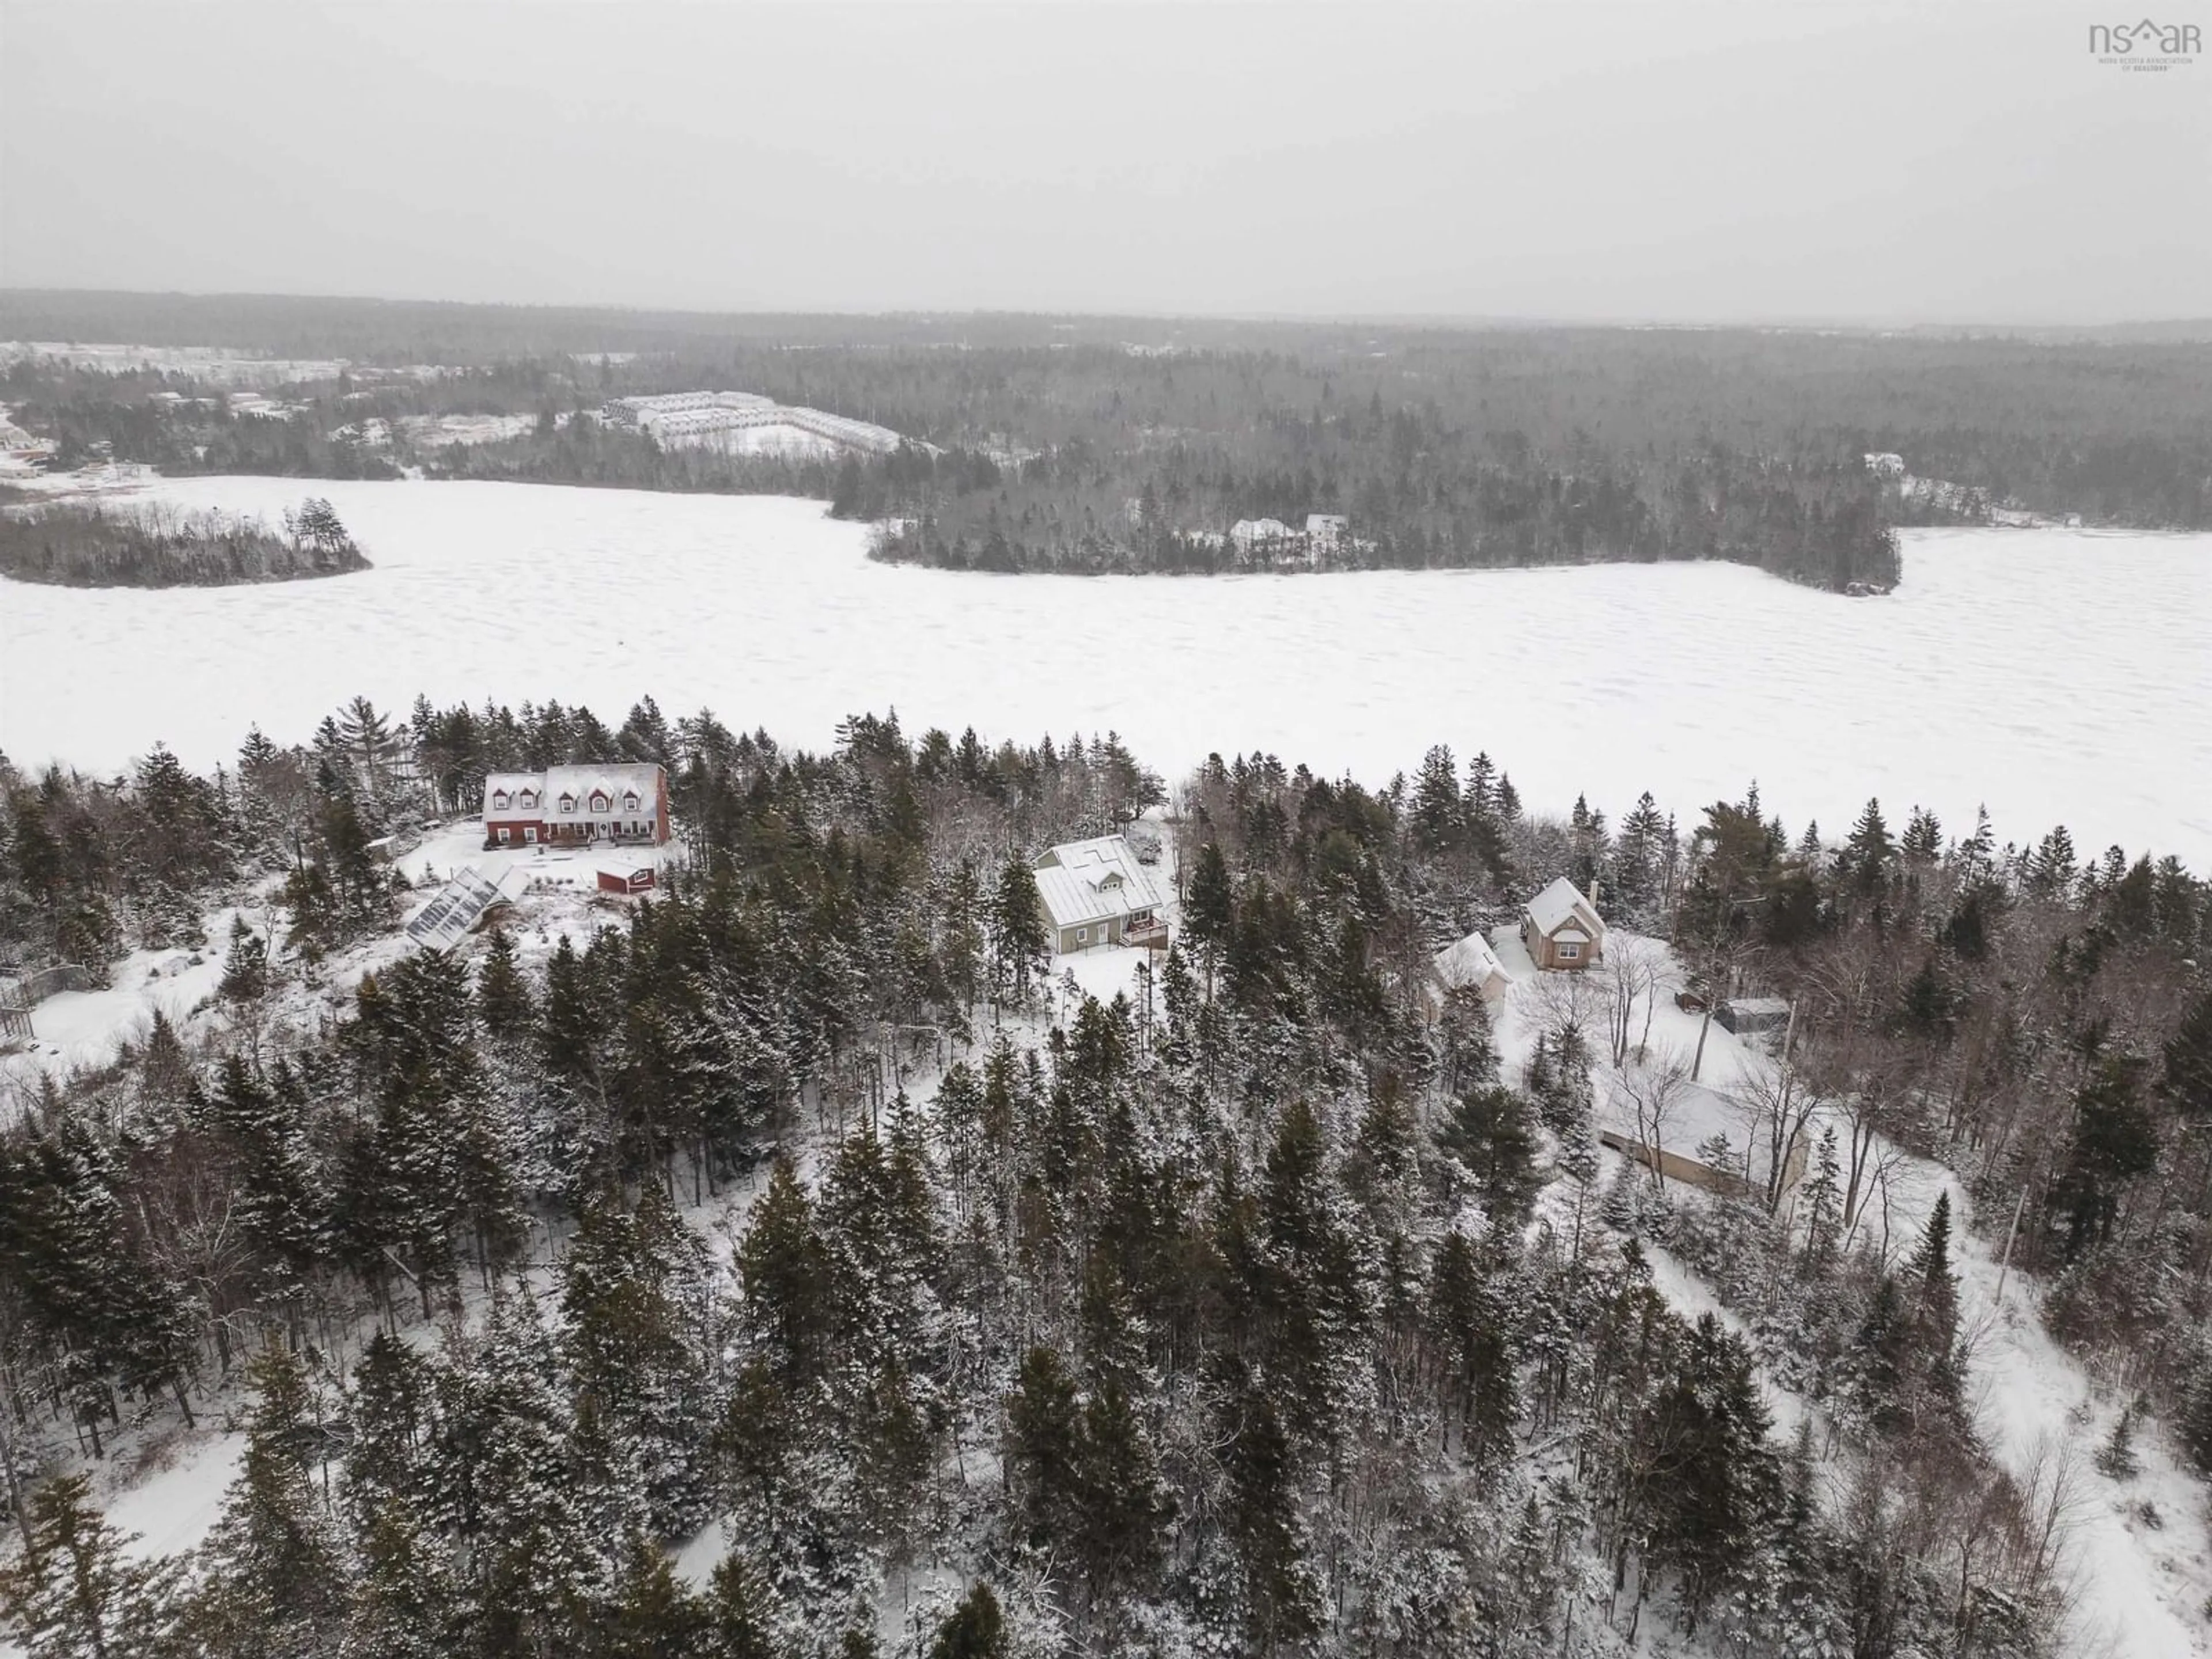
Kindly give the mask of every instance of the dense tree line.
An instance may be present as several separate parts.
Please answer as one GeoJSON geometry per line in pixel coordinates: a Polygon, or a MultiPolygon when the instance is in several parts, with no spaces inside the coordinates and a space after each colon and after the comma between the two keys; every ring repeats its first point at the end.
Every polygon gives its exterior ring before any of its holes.
{"type": "Polygon", "coordinates": [[[1322,563],[1429,567],[1709,558],[1740,561],[1820,586],[1890,586],[1899,576],[1892,528],[2002,503],[2111,525],[2198,528],[2212,524],[2212,348],[2197,343],[1710,331],[1493,330],[1025,319],[620,319],[438,311],[439,327],[417,336],[325,307],[313,328],[240,323],[245,337],[452,364],[455,372],[286,388],[312,407],[289,422],[234,419],[225,409],[166,413],[146,399],[156,390],[202,390],[179,375],[96,376],[15,364],[0,389],[24,421],[80,454],[97,442],[168,469],[380,477],[408,465],[437,474],[687,489],[793,490],[830,500],[839,514],[890,523],[884,556],[985,569],[1207,571],[1235,564],[1218,536],[1237,520],[1346,514],[1352,537],[1322,563]],[[564,417],[621,394],[707,387],[749,390],[890,426],[913,441],[900,453],[837,465],[676,449],[564,417]],[[444,411],[534,415],[532,432],[484,446],[413,447],[407,417],[444,411]],[[1915,474],[1960,486],[1950,507],[1905,497],[1863,457],[1899,453],[1915,474]],[[389,448],[348,439],[372,417],[392,428],[389,448]]]}
{"type": "Polygon", "coordinates": [[[183,514],[158,505],[115,509],[80,503],[0,505],[0,574],[20,580],[81,586],[215,586],[276,581],[338,574],[369,568],[370,563],[325,499],[309,497],[296,512],[288,512],[281,534],[259,520],[209,512],[183,514]]]}
{"type": "Polygon", "coordinates": [[[275,915],[229,929],[216,1009],[15,1102],[0,1143],[0,1423],[15,1533],[0,1606],[41,1654],[862,1655],[903,1603],[914,1653],[1617,1654],[1652,1620],[1738,1654],[2038,1653],[2061,1605],[2053,1489],[2006,1474],[1974,1434],[1948,1199],[1911,1238],[1881,1237],[1891,1147],[1941,1158],[2000,1214],[2022,1196],[2014,1265],[2043,1276],[2046,1315],[2211,1464],[2212,1165],[2207,888],[2172,860],[2081,856],[2060,830],[2018,848],[1869,805],[1844,838],[1789,833],[1753,793],[1679,823],[1654,803],[1535,817],[1492,759],[1437,750],[1381,789],[1253,757],[1212,761],[1177,790],[1179,937],[1127,996],[1101,1004],[1048,973],[1027,854],[1161,802],[1163,785],[1111,738],[1017,746],[857,716],[821,756],[640,702],[617,728],[580,708],[343,709],[299,750],[251,736],[234,766],[200,778],[159,750],[125,779],[4,776],[0,940],[95,963],[137,940],[189,943],[210,907],[253,883],[280,896],[275,915]],[[1592,1062],[1634,1048],[1636,979],[1573,981],[1526,1066],[1502,1066],[1479,997],[1436,994],[1432,951],[1560,872],[1597,888],[1617,923],[1665,935],[1707,981],[1775,987],[1801,1008],[1791,1073],[1830,1113],[1791,1225],[1770,1188],[1705,1199],[1598,1155],[1592,1062]],[[349,948],[389,927],[398,897],[370,839],[422,813],[471,810],[489,769],[622,758],[666,764],[689,860],[663,895],[550,947],[514,931],[330,983],[349,948]],[[187,1559],[127,1557],[71,1468],[131,1427],[244,1398],[245,1454],[214,1531],[187,1559]],[[1701,1267],[1751,1334],[1677,1314],[1651,1278],[1654,1243],[1701,1267]],[[1762,1369],[1817,1403],[1839,1460],[1776,1430],[1762,1369]],[[663,1550],[717,1521],[730,1547],[703,1589],[680,1582],[663,1550]]]}

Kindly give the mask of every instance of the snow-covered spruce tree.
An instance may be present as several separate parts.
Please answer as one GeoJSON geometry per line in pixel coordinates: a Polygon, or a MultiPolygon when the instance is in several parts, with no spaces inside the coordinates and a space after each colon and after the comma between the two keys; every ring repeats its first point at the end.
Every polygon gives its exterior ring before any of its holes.
{"type": "Polygon", "coordinates": [[[423,1533],[410,1500],[395,1495],[362,1510],[368,1518],[358,1526],[359,1568],[337,1651],[341,1659],[447,1659],[465,1644],[465,1601],[453,1575],[446,1541],[423,1533]]]}
{"type": "Polygon", "coordinates": [[[1025,862],[1016,857],[1004,862],[993,893],[988,924],[992,955],[992,975],[995,994],[1018,1007],[1027,1006],[1032,981],[1040,975],[1050,945],[1035,877],[1025,862]]]}
{"type": "Polygon", "coordinates": [[[719,1410],[711,1383],[711,1356],[716,1334],[708,1309],[704,1245],[683,1222],[657,1183],[647,1182],[632,1212],[611,1192],[587,1203],[560,1271],[564,1347],[578,1397],[590,1398],[615,1457],[643,1487],[646,1524],[659,1539],[687,1538],[705,1522],[708,1503],[708,1444],[719,1410]]]}
{"type": "Polygon", "coordinates": [[[534,1028],[536,1012],[532,993],[520,968],[513,940],[504,927],[491,928],[483,960],[477,975],[476,991],[478,1015],[487,1036],[499,1042],[517,1042],[526,1037],[534,1028]]]}
{"type": "Polygon", "coordinates": [[[270,1306],[283,1310],[294,1341],[300,1340],[307,1303],[317,1274],[327,1265],[331,1244],[328,1178],[310,1142],[303,1092],[289,1066],[281,1062],[276,1083],[263,1082],[235,1054],[224,1061],[215,1087],[199,1109],[203,1121],[227,1142],[237,1161],[237,1201],[232,1214],[256,1255],[261,1293],[270,1306]]]}
{"type": "Polygon", "coordinates": [[[240,1656],[240,1659],[291,1659],[321,1653],[350,1595],[345,1546],[329,1501],[327,1421],[306,1367],[297,1354],[270,1340],[249,1359],[246,1376],[253,1394],[240,1473],[225,1495],[222,1513],[197,1556],[198,1575],[182,1620],[189,1640],[204,1650],[240,1656]]]}
{"type": "Polygon", "coordinates": [[[445,1425],[453,1451],[447,1478],[459,1480],[473,1499],[464,1525],[471,1581],[484,1641],[498,1652],[551,1653],[607,1594],[624,1534],[610,1536],[590,1524],[594,1499],[577,1457],[574,1416],[563,1386],[558,1350],[531,1291],[519,1285],[498,1291],[483,1337],[467,1358],[462,1409],[445,1425]]]}
{"type": "Polygon", "coordinates": [[[179,1566],[170,1560],[141,1560],[126,1551],[133,1539],[106,1523],[90,1500],[88,1475],[56,1476],[38,1488],[30,1499],[31,1548],[0,1565],[0,1633],[18,1640],[38,1659],[160,1659],[165,1652],[179,1589],[179,1566]]]}

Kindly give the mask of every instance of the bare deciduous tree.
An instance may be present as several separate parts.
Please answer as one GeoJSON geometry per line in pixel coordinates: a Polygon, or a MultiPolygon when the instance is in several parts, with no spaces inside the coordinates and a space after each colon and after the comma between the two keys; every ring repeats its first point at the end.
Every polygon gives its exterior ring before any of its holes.
{"type": "Polygon", "coordinates": [[[1666,1127],[1676,1114],[1692,1086],[1686,1066],[1680,1055],[1671,1051],[1661,1051],[1613,1073],[1609,1082],[1617,1107],[1626,1113],[1636,1126],[1636,1139],[1646,1150],[1646,1161],[1657,1187],[1665,1187],[1662,1153],[1666,1127]]]}
{"type": "Polygon", "coordinates": [[[1599,975],[1608,999],[1607,1024],[1612,1062],[1617,1066],[1627,1064],[1637,1023],[1638,1002],[1644,1008],[1644,1036],[1648,1039],[1650,1011],[1668,959],[1664,948],[1656,941],[1638,936],[1616,933],[1608,940],[1599,975]]]}

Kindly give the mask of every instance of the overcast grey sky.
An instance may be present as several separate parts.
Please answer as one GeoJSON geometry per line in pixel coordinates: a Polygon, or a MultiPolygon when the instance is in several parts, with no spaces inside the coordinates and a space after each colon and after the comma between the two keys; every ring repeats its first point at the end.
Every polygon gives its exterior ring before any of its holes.
{"type": "MultiPolygon", "coordinates": [[[[2212,53],[2166,74],[2126,73],[2095,61],[2087,40],[2112,1],[1869,3],[1844,0],[1379,6],[374,4],[0,0],[0,280],[9,284],[324,293],[508,301],[597,301],[730,309],[1005,308],[1617,319],[2104,321],[2212,313],[2212,53]]],[[[2157,0],[2158,16],[2212,29],[2212,0],[2157,0]]]]}

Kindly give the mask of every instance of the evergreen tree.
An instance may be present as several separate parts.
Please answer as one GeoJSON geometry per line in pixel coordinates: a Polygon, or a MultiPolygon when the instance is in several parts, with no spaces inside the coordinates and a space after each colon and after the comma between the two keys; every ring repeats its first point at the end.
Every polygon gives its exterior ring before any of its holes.
{"type": "Polygon", "coordinates": [[[589,1651],[594,1659],[696,1659],[709,1629],[709,1613],[675,1577],[668,1556],[642,1528],[634,1528],[628,1537],[616,1575],[611,1600],[598,1620],[589,1651]]]}
{"type": "Polygon", "coordinates": [[[1843,860],[1860,891],[1872,893],[1882,886],[1897,852],[1877,801],[1870,798],[1846,842],[1843,860]]]}
{"type": "Polygon", "coordinates": [[[392,1497],[374,1510],[360,1536],[360,1572],[337,1650],[342,1659],[440,1659],[460,1650],[461,1598],[442,1548],[422,1534],[406,1500],[392,1497]]]}
{"type": "Polygon", "coordinates": [[[1194,863],[1182,915],[1184,930],[1191,940],[1206,951],[1208,964],[1229,940],[1234,917],[1233,886],[1227,863],[1218,842],[1209,841],[1201,847],[1194,863]]]}
{"type": "Polygon", "coordinates": [[[201,1574],[185,1619],[193,1640],[210,1650],[254,1659],[283,1659],[319,1653],[349,1596],[343,1540],[325,1507],[327,1486],[319,1491],[313,1470],[326,1439],[307,1370],[296,1355],[270,1341],[249,1361],[246,1375],[254,1395],[240,1473],[226,1495],[222,1513],[200,1552],[201,1574]]]}
{"type": "Polygon", "coordinates": [[[1948,1371],[1952,1362],[1958,1329],[1958,1279],[1950,1264],[1949,1250],[1952,1215],[1948,1190],[1939,1194],[1920,1243],[1905,1267],[1905,1275],[1915,1295],[1915,1316],[1931,1364],[1939,1376],[1948,1371]]]}
{"type": "Polygon", "coordinates": [[[1459,849],[1464,839],[1464,820],[1455,761],[1449,746],[1437,745],[1427,750],[1415,779],[1410,822],[1417,846],[1432,856],[1449,854],[1459,849]]]}
{"type": "Polygon", "coordinates": [[[997,1598],[988,1583],[978,1582],[940,1626],[928,1651],[930,1659],[1006,1659],[1011,1650],[997,1598]]]}
{"type": "Polygon", "coordinates": [[[226,1000],[241,1006],[258,1002],[269,988],[267,942],[247,927],[242,914],[234,915],[219,992],[226,1000]]]}
{"type": "Polygon", "coordinates": [[[696,1234],[684,1224],[658,1184],[647,1183],[632,1213],[607,1194],[587,1204],[560,1273],[565,1338],[574,1389],[590,1403],[623,1470],[642,1486],[646,1524],[658,1538],[687,1537],[705,1522],[708,1494],[703,1460],[714,1416],[702,1316],[708,1297],[705,1251],[696,1234]]]}
{"type": "Polygon", "coordinates": [[[1710,1606],[1753,1560],[1767,1540],[1782,1498],[1777,1461],[1765,1442],[1769,1425],[1747,1346],[1706,1313],[1691,1328],[1670,1378],[1647,1412],[1641,1432],[1645,1446],[1656,1453],[1662,1474],[1644,1492],[1652,1555],[1681,1574],[1681,1593],[1692,1632],[1710,1606]]]}
{"type": "Polygon", "coordinates": [[[1082,1425],[1075,1384],[1053,1349],[1036,1346],[1025,1353],[1015,1388],[1007,1399],[1006,1464],[1014,1515],[1026,1542],[1047,1554],[1073,1543],[1084,1504],[1082,1425]]]}
{"type": "Polygon", "coordinates": [[[2100,1471],[2117,1482],[2130,1480],[2140,1472],[2140,1463],[2133,1447],[2133,1438],[2136,1424],[2136,1406],[2131,1402],[2122,1409],[2095,1460],[2100,1471]]]}
{"type": "Polygon", "coordinates": [[[1034,874],[1020,859],[1008,859],[1003,866],[991,904],[990,929],[994,981],[1002,994],[1019,1006],[1027,1001],[1031,978],[1042,972],[1042,962],[1052,947],[1034,874]]]}
{"type": "Polygon", "coordinates": [[[1436,1137],[1438,1148],[1460,1162],[1474,1176],[1487,1215],[1499,1226],[1515,1226],[1528,1217],[1540,1184],[1534,1168],[1534,1137],[1528,1108],[1520,1096],[1512,1090],[1495,1086],[1473,1091],[1459,1100],[1436,1137]]]}
{"type": "Polygon", "coordinates": [[[88,1476],[57,1476],[39,1487],[28,1503],[31,1537],[28,1553],[0,1565],[0,1632],[21,1640],[35,1659],[156,1659],[169,1651],[167,1633],[178,1581],[173,1563],[136,1560],[125,1552],[132,1539],[106,1522],[90,1500],[88,1476]]]}
{"type": "Polygon", "coordinates": [[[417,1546],[406,1506],[421,1492],[432,1462],[431,1383],[422,1359],[414,1347],[381,1329],[371,1338],[355,1371],[348,1400],[351,1421],[345,1461],[344,1492],[356,1531],[370,1532],[387,1509],[395,1531],[393,1548],[411,1553],[417,1546]]]}
{"type": "Polygon", "coordinates": [[[499,1040],[520,1040],[534,1028],[536,1011],[530,988],[521,972],[511,938],[504,928],[491,928],[486,952],[476,984],[477,1013],[487,1035],[499,1040]]]}
{"type": "Polygon", "coordinates": [[[801,1393],[828,1368],[832,1322],[830,1262],[814,1221],[812,1206],[788,1158],[779,1158],[772,1168],[765,1192],[753,1207],[736,1260],[744,1293],[743,1319],[747,1332],[787,1390],[801,1393]]]}
{"type": "Polygon", "coordinates": [[[602,1591],[619,1538],[594,1534],[576,1464],[576,1420],[562,1388],[556,1350],[529,1290],[519,1285],[495,1297],[482,1346],[469,1363],[466,1416],[449,1427],[469,1447],[463,1469],[474,1510],[471,1531],[484,1638],[500,1652],[555,1652],[602,1591]]]}
{"type": "Polygon", "coordinates": [[[765,1608],[766,1595],[744,1555],[732,1552],[717,1565],[712,1577],[708,1610],[708,1632],[704,1651],[714,1659],[780,1659],[780,1648],[774,1638],[765,1608]]]}
{"type": "Polygon", "coordinates": [[[1323,1614],[1320,1588],[1306,1556],[1306,1530],[1297,1504],[1297,1475],[1289,1437],[1267,1392],[1239,1382],[1226,1398],[1218,1453],[1229,1490],[1223,1520],[1239,1570],[1244,1631],[1252,1651],[1265,1656],[1317,1632],[1323,1614]]]}
{"type": "Polygon", "coordinates": [[[1431,1336],[1442,1359],[1443,1409],[1447,1441],[1455,1425],[1462,1450],[1478,1465],[1488,1462],[1506,1449],[1517,1410],[1514,1342],[1503,1301],[1466,1237],[1453,1231],[1438,1246],[1429,1299],[1431,1336]]]}

